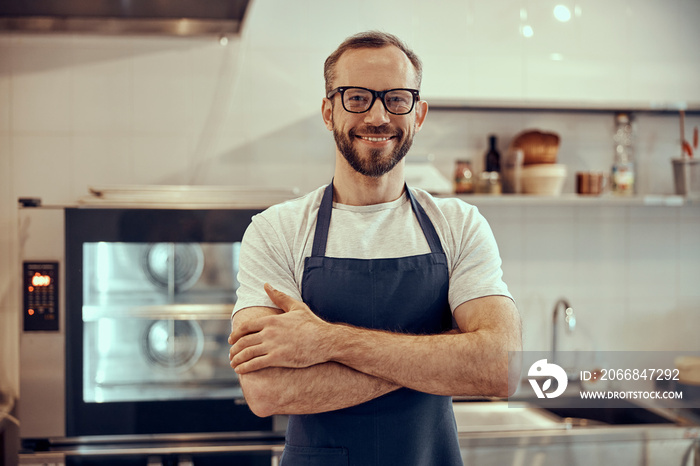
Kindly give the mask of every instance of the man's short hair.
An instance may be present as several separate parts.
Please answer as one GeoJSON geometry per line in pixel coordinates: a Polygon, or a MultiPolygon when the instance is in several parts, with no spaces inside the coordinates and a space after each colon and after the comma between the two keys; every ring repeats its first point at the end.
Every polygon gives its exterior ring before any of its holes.
{"type": "Polygon", "coordinates": [[[354,49],[371,48],[380,48],[388,46],[394,46],[400,49],[407,57],[411,62],[415,70],[417,82],[416,86],[419,90],[422,78],[422,63],[416,54],[402,41],[397,37],[388,33],[377,31],[369,31],[356,34],[346,39],[326,60],[324,64],[324,72],[326,95],[333,89],[333,81],[335,77],[335,65],[344,52],[354,49]]]}

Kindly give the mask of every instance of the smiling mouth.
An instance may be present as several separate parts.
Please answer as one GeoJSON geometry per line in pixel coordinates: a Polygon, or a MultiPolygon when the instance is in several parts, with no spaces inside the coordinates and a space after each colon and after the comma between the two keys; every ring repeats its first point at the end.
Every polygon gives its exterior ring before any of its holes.
{"type": "Polygon", "coordinates": [[[395,136],[377,137],[361,136],[357,136],[358,138],[371,142],[382,142],[387,141],[393,138],[395,136]]]}

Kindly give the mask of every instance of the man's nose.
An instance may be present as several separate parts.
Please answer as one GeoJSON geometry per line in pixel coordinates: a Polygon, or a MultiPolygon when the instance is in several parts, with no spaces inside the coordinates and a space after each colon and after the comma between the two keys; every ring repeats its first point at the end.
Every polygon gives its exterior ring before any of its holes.
{"type": "Polygon", "coordinates": [[[366,113],[365,119],[365,123],[371,124],[377,126],[390,122],[389,114],[380,98],[377,98],[370,109],[366,113]]]}

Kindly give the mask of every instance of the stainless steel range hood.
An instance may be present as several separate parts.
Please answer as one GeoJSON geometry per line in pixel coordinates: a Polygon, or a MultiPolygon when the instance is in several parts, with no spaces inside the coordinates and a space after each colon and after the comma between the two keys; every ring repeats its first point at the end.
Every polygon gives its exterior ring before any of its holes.
{"type": "Polygon", "coordinates": [[[251,0],[19,0],[0,0],[0,31],[47,33],[61,32],[99,34],[153,34],[183,36],[234,35],[240,32],[245,14],[251,0]]]}

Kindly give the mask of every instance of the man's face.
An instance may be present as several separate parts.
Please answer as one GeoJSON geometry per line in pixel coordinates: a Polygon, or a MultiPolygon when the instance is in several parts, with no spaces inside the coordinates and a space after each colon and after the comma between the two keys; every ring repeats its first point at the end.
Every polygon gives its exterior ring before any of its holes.
{"type": "MultiPolygon", "coordinates": [[[[380,99],[376,99],[372,107],[365,113],[356,114],[345,111],[342,104],[340,94],[336,94],[331,102],[325,101],[323,111],[327,127],[333,131],[338,151],[354,170],[366,176],[379,177],[391,171],[406,155],[412,144],[415,133],[420,129],[427,109],[425,102],[418,102],[412,111],[405,115],[396,115],[388,113],[380,99]]],[[[358,86],[380,91],[395,88],[417,88],[415,71],[409,59],[396,47],[390,46],[378,49],[358,49],[345,52],[336,63],[334,87],[341,86],[358,86]]]]}

